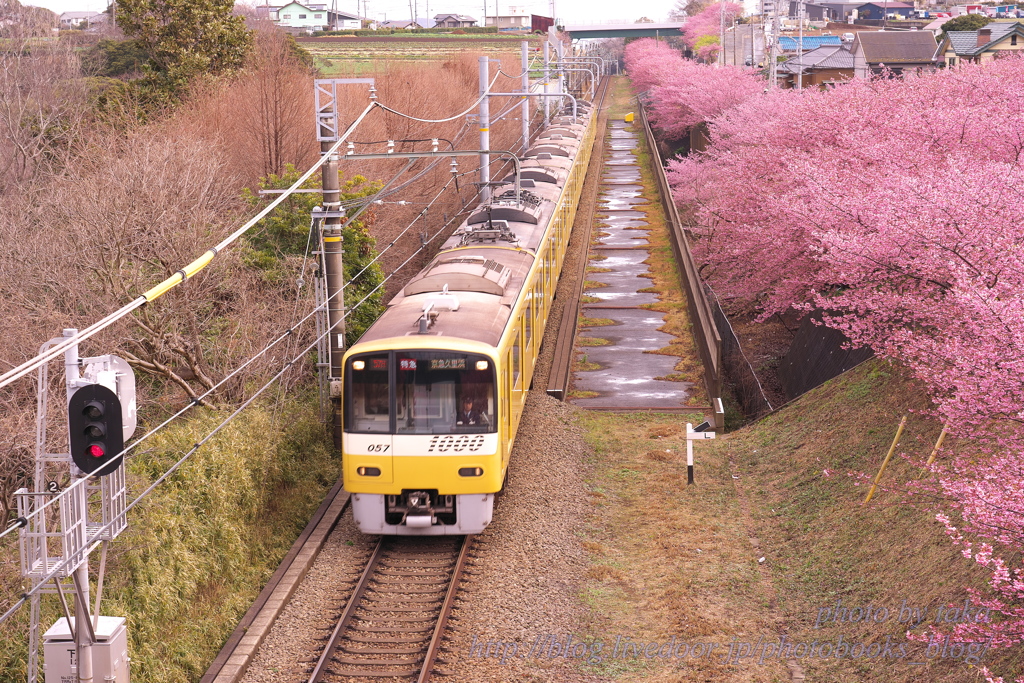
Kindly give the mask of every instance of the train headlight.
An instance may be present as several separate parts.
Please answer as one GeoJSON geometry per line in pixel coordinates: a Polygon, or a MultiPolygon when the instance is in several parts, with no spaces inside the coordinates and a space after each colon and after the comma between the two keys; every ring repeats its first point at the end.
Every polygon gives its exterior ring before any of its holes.
{"type": "Polygon", "coordinates": [[[352,362],[352,366],[353,370],[359,371],[365,369],[365,361],[361,360],[356,360],[352,362]]]}
{"type": "Polygon", "coordinates": [[[359,467],[356,471],[358,475],[363,476],[372,476],[376,477],[381,475],[381,470],[377,467],[359,467]]]}
{"type": "Polygon", "coordinates": [[[483,475],[483,469],[479,467],[463,467],[458,470],[459,475],[465,477],[478,477],[483,475]]]}
{"type": "Polygon", "coordinates": [[[488,360],[477,360],[475,366],[476,370],[481,371],[487,370],[489,366],[488,360]]]}

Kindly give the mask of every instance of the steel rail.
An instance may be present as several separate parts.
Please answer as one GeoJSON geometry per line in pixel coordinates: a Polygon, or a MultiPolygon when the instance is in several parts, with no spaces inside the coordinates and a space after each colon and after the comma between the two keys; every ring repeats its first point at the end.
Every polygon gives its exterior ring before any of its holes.
{"type": "Polygon", "coordinates": [[[382,536],[372,554],[354,589],[352,594],[314,669],[307,683],[320,683],[326,671],[327,666],[334,654],[337,646],[360,604],[376,568],[383,556],[386,537],[382,536]]]}
{"type": "Polygon", "coordinates": [[[473,536],[465,536],[452,575],[450,584],[444,600],[441,606],[441,611],[427,650],[424,659],[420,673],[417,679],[417,683],[427,683],[430,678],[442,641],[450,614],[454,606],[454,602],[468,557],[468,553],[472,543],[473,536]]]}

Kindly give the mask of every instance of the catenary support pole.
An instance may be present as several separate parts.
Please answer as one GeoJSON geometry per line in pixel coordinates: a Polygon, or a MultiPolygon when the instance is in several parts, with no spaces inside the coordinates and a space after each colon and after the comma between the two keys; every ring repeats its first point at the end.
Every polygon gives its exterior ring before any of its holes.
{"type": "MultiPolygon", "coordinates": [[[[543,44],[543,61],[544,65],[543,76],[544,80],[543,87],[543,93],[547,94],[549,91],[550,69],[550,52],[549,43],[546,39],[543,44]]],[[[548,98],[544,97],[544,120],[546,125],[550,118],[550,106],[548,98]]]]}
{"type": "MultiPolygon", "coordinates": [[[[342,375],[342,358],[345,348],[344,288],[342,221],[340,214],[340,185],[337,154],[335,152],[322,167],[323,209],[329,215],[324,220],[322,227],[323,253],[328,313],[330,369],[331,399],[333,410],[333,433],[335,448],[340,452],[342,444],[340,379],[342,375]]],[[[321,152],[326,153],[332,146],[334,141],[321,141],[321,152]]]]}
{"type": "MultiPolygon", "coordinates": [[[[530,115],[529,98],[524,96],[521,103],[522,135],[522,148],[525,152],[529,147],[530,139],[530,115]]],[[[529,70],[528,51],[529,45],[528,41],[521,41],[521,68],[522,70],[521,83],[524,94],[529,92],[529,70]]]]}
{"type": "Polygon", "coordinates": [[[490,200],[490,156],[488,152],[490,148],[489,131],[490,122],[489,103],[489,97],[486,96],[489,88],[489,58],[481,55],[478,59],[479,67],[479,93],[481,97],[479,108],[479,115],[480,147],[482,151],[480,155],[480,189],[481,199],[484,203],[490,200]]]}

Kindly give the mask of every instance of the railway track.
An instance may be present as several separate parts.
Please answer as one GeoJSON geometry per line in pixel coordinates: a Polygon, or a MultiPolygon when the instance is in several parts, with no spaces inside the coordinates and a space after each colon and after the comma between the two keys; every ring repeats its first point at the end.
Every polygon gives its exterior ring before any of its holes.
{"type": "Polygon", "coordinates": [[[438,537],[426,538],[385,536],[380,539],[354,589],[309,679],[309,683],[338,683],[364,680],[401,679],[422,683],[428,681],[437,661],[446,626],[474,537],[438,537]]]}

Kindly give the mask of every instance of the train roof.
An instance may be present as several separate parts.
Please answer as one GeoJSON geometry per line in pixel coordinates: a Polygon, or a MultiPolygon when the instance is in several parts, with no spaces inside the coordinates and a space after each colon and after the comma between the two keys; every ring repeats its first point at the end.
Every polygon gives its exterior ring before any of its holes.
{"type": "Polygon", "coordinates": [[[420,334],[420,319],[429,305],[438,315],[427,331],[428,335],[457,337],[496,346],[535,257],[530,251],[512,247],[476,246],[441,252],[389,302],[387,313],[369,328],[359,342],[368,342],[380,339],[420,334]]]}
{"type": "Polygon", "coordinates": [[[539,135],[521,163],[520,192],[516,193],[514,175],[507,176],[494,190],[491,200],[472,209],[465,220],[442,246],[437,256],[388,303],[386,312],[361,337],[360,344],[410,336],[411,345],[420,347],[425,339],[441,337],[482,343],[492,347],[498,344],[534,262],[586,129],[586,115],[581,109],[582,116],[574,122],[571,117],[559,117],[539,135]],[[424,331],[421,321],[428,310],[429,323],[424,331]]]}

